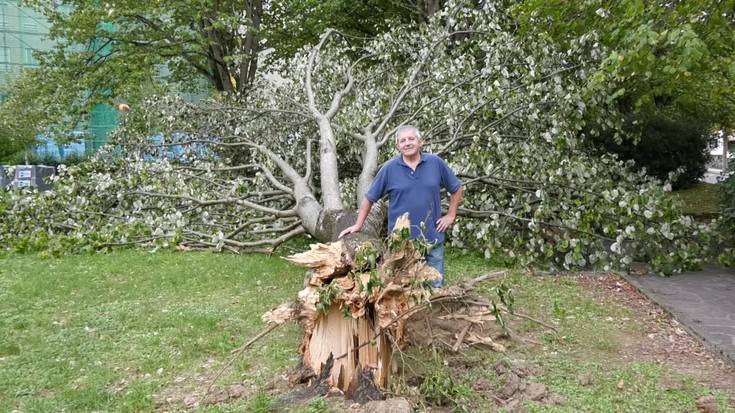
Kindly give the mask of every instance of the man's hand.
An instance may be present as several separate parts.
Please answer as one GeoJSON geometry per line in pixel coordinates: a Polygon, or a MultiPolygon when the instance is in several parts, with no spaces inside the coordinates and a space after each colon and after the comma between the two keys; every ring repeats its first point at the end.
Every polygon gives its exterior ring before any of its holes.
{"type": "Polygon", "coordinates": [[[452,214],[447,214],[440,218],[436,223],[438,232],[445,232],[447,228],[449,228],[453,223],[455,221],[456,215],[452,214]]]}
{"type": "Polygon", "coordinates": [[[338,239],[340,239],[344,236],[351,233],[359,232],[362,228],[362,227],[356,224],[346,228],[339,234],[338,239]]]}

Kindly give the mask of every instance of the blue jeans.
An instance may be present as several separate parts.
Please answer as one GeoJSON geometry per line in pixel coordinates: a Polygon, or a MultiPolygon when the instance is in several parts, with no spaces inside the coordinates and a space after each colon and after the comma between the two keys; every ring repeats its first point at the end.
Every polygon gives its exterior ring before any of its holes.
{"type": "Polygon", "coordinates": [[[435,288],[439,288],[443,286],[444,270],[444,247],[443,243],[439,243],[432,248],[425,256],[426,264],[434,268],[441,274],[441,278],[432,282],[432,286],[435,288]]]}

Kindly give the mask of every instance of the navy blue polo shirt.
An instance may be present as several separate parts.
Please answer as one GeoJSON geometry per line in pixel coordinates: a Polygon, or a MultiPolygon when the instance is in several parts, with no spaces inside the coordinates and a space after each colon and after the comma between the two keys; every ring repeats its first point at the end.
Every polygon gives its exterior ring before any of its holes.
{"type": "Polygon", "coordinates": [[[436,231],[436,221],[442,216],[440,196],[440,191],[443,187],[452,194],[461,188],[461,183],[454,173],[441,158],[433,154],[421,153],[421,159],[414,172],[405,162],[400,154],[383,165],[365,196],[370,201],[374,203],[386,195],[389,197],[388,226],[388,232],[392,231],[398,217],[408,211],[411,224],[411,238],[415,239],[421,237],[421,225],[423,221],[425,228],[424,236],[428,242],[444,242],[444,234],[436,231]]]}

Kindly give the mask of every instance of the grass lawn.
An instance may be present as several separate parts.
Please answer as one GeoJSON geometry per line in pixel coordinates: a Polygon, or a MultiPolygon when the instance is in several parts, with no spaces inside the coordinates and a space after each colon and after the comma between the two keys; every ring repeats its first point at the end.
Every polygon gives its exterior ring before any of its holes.
{"type": "MultiPolygon", "coordinates": [[[[0,260],[0,412],[102,411],[117,412],[174,411],[185,410],[187,395],[200,394],[238,346],[262,329],[261,313],[293,298],[302,285],[304,270],[289,265],[279,258],[256,255],[235,256],[223,254],[123,251],[110,254],[44,259],[33,256],[11,256],[0,260]]],[[[575,277],[551,278],[514,274],[509,277],[520,311],[557,327],[559,335],[531,321],[513,320],[516,333],[539,344],[512,346],[508,354],[472,350],[459,355],[443,355],[425,351],[405,354],[421,374],[453,376],[450,387],[455,402],[473,412],[499,408],[477,382],[497,385],[498,378],[489,367],[499,360],[522,358],[540,370],[527,380],[544,384],[549,392],[560,396],[561,403],[553,405],[530,401],[524,402],[528,412],[696,411],[695,400],[712,394],[721,412],[733,412],[727,392],[714,391],[700,381],[724,372],[714,363],[698,365],[698,372],[686,372],[677,364],[642,355],[639,347],[653,331],[633,309],[603,293],[597,294],[575,277]]],[[[270,411],[273,397],[266,384],[297,362],[298,327],[292,325],[275,331],[246,352],[217,382],[218,389],[241,384],[238,396],[194,410],[212,412],[237,411],[270,411]]],[[[490,270],[488,263],[475,255],[450,254],[447,267],[449,283],[490,270]]],[[[330,404],[319,400],[292,410],[307,412],[330,411],[330,404]]],[[[419,404],[419,409],[430,409],[427,404],[419,404]]]]}
{"type": "Polygon", "coordinates": [[[717,184],[699,183],[692,187],[683,190],[675,191],[673,194],[681,200],[683,204],[683,211],[685,214],[711,216],[719,213],[719,192],[717,184]]]}

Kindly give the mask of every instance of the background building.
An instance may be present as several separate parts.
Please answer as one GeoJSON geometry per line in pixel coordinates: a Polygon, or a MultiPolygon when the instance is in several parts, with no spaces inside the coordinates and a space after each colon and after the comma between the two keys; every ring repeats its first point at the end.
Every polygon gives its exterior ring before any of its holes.
{"type": "MultiPolygon", "coordinates": [[[[23,68],[39,67],[33,52],[40,50],[48,50],[53,47],[53,43],[45,37],[49,31],[49,24],[45,17],[26,7],[21,7],[19,0],[0,0],[0,87],[4,86],[10,78],[18,75],[23,68]]],[[[88,124],[78,126],[77,130],[69,132],[80,136],[80,142],[59,148],[53,140],[45,139],[39,139],[43,142],[33,151],[40,156],[53,156],[63,160],[65,157],[81,153],[87,154],[95,151],[106,142],[109,132],[117,126],[117,114],[113,107],[106,105],[98,105],[93,108],[88,124]]]]}

